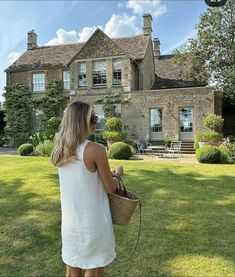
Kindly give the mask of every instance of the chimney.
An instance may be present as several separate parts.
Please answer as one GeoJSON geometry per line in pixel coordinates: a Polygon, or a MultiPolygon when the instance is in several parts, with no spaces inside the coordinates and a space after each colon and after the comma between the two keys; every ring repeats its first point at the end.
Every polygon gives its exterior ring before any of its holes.
{"type": "Polygon", "coordinates": [[[37,35],[34,31],[34,30],[30,31],[28,33],[27,50],[31,50],[37,47],[37,35]]]}
{"type": "Polygon", "coordinates": [[[160,54],[160,42],[159,38],[154,38],[153,43],[153,47],[154,57],[159,58],[160,54]]]}
{"type": "Polygon", "coordinates": [[[145,13],[143,16],[144,24],[143,29],[143,33],[145,36],[150,35],[151,37],[152,29],[152,17],[150,13],[145,13]]]}

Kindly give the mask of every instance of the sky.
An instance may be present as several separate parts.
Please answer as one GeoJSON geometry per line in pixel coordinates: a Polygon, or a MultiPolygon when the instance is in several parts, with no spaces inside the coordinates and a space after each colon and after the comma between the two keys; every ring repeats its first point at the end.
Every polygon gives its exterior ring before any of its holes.
{"type": "Polygon", "coordinates": [[[101,28],[108,36],[113,37],[132,36],[142,32],[143,22],[143,14],[147,12],[151,13],[153,19],[152,24],[152,38],[159,37],[161,44],[161,54],[170,54],[175,49],[185,44],[189,38],[196,37],[195,25],[199,22],[200,17],[208,8],[204,0],[148,0],[142,1],[138,0],[92,1],[88,0],[84,1],[50,1],[43,0],[39,1],[0,1],[0,102],[4,101],[3,95],[6,79],[4,70],[10,65],[22,54],[27,50],[27,31],[34,30],[38,34],[38,46],[80,42],[86,41],[91,35],[97,27],[101,28]]]}

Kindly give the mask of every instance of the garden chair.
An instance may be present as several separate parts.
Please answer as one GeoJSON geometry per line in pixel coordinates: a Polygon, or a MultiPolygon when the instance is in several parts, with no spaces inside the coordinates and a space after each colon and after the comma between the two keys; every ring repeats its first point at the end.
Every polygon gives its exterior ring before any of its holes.
{"type": "Polygon", "coordinates": [[[137,142],[137,147],[139,155],[140,154],[147,154],[152,153],[152,149],[147,145],[146,144],[141,142],[137,142]]]}
{"type": "Polygon", "coordinates": [[[175,157],[175,154],[179,154],[182,155],[181,152],[181,143],[183,142],[179,141],[172,141],[170,147],[168,146],[167,145],[165,149],[166,151],[167,152],[174,155],[175,157]]]}

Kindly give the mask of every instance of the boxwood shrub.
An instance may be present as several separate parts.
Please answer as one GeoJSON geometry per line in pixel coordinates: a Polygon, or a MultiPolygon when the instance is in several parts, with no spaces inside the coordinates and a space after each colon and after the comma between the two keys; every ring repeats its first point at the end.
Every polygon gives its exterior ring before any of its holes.
{"type": "Polygon", "coordinates": [[[116,142],[111,145],[109,150],[108,153],[108,157],[111,159],[119,159],[128,160],[132,155],[130,147],[126,143],[122,142],[116,142]]]}
{"type": "Polygon", "coordinates": [[[201,163],[219,163],[220,161],[220,152],[218,148],[214,146],[208,145],[207,145],[200,147],[196,152],[196,156],[197,160],[201,163]]]}
{"type": "Polygon", "coordinates": [[[34,150],[34,149],[33,145],[29,143],[25,143],[25,144],[20,145],[18,149],[18,154],[21,156],[28,156],[32,155],[32,154],[34,150]]]}

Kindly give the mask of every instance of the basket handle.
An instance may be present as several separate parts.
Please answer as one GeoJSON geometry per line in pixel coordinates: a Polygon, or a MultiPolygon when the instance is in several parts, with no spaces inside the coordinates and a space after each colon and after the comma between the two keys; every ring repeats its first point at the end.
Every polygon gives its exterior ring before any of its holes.
{"type": "Polygon", "coordinates": [[[113,175],[118,179],[118,183],[117,194],[122,196],[127,197],[127,191],[122,179],[119,175],[113,175]]]}

